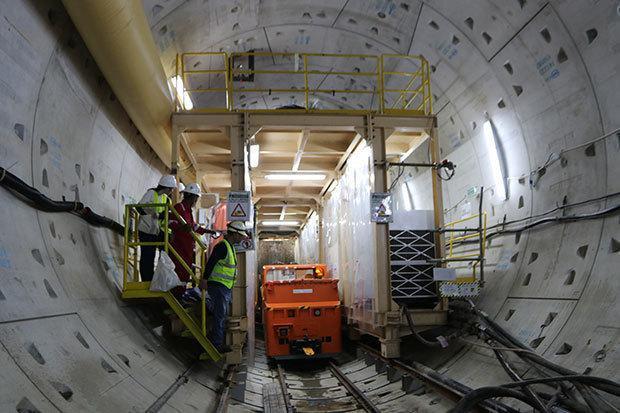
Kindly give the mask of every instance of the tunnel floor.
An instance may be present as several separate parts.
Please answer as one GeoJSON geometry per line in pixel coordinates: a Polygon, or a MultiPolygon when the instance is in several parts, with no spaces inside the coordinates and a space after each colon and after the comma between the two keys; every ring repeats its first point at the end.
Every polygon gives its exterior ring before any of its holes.
{"type": "Polygon", "coordinates": [[[245,362],[237,367],[235,383],[230,395],[229,411],[274,412],[361,412],[365,411],[388,412],[438,412],[447,411],[453,406],[452,402],[434,390],[418,382],[413,383],[404,381],[402,375],[376,363],[371,359],[353,356],[345,352],[335,360],[289,361],[277,363],[266,358],[263,340],[256,340],[254,361],[251,365],[245,362]]]}

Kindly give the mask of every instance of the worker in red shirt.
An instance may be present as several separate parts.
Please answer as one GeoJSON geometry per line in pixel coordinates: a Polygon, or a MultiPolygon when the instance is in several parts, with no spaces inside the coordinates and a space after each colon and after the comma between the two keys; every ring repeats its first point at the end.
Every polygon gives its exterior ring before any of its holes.
{"type": "MultiPolygon", "coordinates": [[[[183,196],[182,201],[173,206],[186,223],[175,220],[170,220],[170,224],[173,234],[170,244],[188,266],[193,269],[195,261],[195,241],[192,234],[194,232],[200,235],[207,233],[216,233],[201,226],[194,222],[193,210],[201,195],[201,191],[200,186],[196,183],[190,183],[182,191],[183,196]]],[[[191,276],[181,263],[177,260],[173,253],[170,256],[175,265],[175,270],[180,280],[187,283],[191,280],[191,276]]],[[[186,289],[182,288],[176,288],[172,291],[175,296],[180,297],[186,289]]]]}

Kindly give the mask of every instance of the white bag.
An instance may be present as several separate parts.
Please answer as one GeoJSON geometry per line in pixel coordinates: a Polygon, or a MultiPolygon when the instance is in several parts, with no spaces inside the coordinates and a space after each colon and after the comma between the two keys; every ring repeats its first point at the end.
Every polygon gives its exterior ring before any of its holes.
{"type": "Polygon", "coordinates": [[[160,251],[158,262],[150,286],[150,291],[161,291],[165,292],[179,285],[183,285],[175,271],[175,266],[168,254],[164,251],[160,251]]]}

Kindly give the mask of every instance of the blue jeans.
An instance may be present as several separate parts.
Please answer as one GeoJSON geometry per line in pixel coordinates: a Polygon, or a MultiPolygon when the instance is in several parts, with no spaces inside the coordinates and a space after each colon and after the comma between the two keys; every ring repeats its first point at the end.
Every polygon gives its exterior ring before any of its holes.
{"type": "Polygon", "coordinates": [[[211,330],[210,339],[213,344],[216,348],[220,349],[224,343],[226,325],[229,305],[232,299],[232,290],[218,282],[208,282],[207,290],[208,296],[206,300],[206,304],[207,310],[213,315],[214,324],[211,330]]]}

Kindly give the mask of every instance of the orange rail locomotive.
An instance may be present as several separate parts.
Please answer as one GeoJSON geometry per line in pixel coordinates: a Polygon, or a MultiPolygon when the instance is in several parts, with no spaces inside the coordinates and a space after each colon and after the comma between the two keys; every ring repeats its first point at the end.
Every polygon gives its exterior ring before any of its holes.
{"type": "Polygon", "coordinates": [[[337,286],[338,280],[329,278],[325,264],[312,264],[310,265],[267,265],[263,267],[262,292],[264,330],[267,356],[276,359],[314,358],[329,357],[341,352],[341,312],[337,286]]]}

